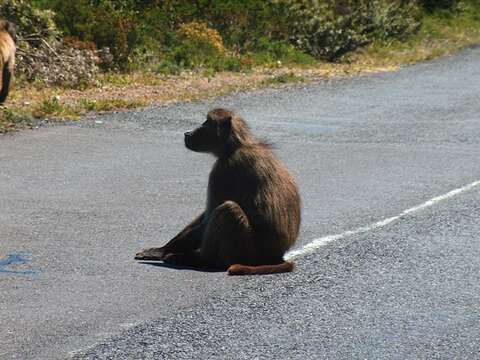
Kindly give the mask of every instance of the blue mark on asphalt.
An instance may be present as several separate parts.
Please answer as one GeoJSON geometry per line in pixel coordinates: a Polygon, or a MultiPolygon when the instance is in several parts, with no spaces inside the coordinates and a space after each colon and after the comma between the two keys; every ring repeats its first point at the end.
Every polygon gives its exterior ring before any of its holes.
{"type": "Polygon", "coordinates": [[[7,268],[13,265],[22,265],[27,263],[30,261],[28,253],[9,253],[6,258],[0,260],[0,273],[24,274],[36,274],[41,270],[35,269],[17,269],[7,268]]]}

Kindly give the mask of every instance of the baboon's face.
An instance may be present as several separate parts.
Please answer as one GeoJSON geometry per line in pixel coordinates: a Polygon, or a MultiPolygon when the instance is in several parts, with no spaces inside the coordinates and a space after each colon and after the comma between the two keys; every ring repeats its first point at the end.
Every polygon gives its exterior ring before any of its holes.
{"type": "Polygon", "coordinates": [[[227,117],[219,119],[213,119],[212,117],[208,116],[206,121],[201,126],[194,130],[185,133],[185,146],[189,149],[198,152],[210,152],[216,154],[220,153],[226,142],[231,123],[231,117],[227,117]]]}

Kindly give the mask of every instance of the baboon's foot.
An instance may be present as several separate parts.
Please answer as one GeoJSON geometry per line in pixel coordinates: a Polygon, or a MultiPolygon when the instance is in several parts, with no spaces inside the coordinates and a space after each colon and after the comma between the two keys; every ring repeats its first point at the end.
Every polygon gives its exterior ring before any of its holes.
{"type": "Polygon", "coordinates": [[[165,259],[166,255],[168,255],[164,248],[162,247],[160,248],[151,248],[145,249],[139,252],[135,255],[135,259],[138,260],[156,260],[161,261],[165,259]]]}

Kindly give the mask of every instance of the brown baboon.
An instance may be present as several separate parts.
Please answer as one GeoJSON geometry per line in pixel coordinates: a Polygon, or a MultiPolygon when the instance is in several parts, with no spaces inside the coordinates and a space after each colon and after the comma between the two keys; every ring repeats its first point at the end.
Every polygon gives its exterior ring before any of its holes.
{"type": "Polygon", "coordinates": [[[4,102],[8,96],[11,79],[13,75],[14,68],[15,62],[15,56],[16,48],[15,44],[16,40],[16,30],[15,25],[11,22],[4,20],[0,20],[0,62],[2,73],[2,86],[0,92],[0,103],[4,102]]]}
{"type": "Polygon", "coordinates": [[[209,177],[206,210],[163,247],[143,250],[136,255],[137,260],[162,260],[168,263],[204,268],[214,268],[227,269],[230,275],[278,273],[292,271],[294,264],[283,260],[283,256],[296,240],[299,231],[301,215],[300,209],[301,203],[298,189],[292,177],[284,166],[275,157],[267,144],[256,139],[243,119],[234,112],[223,109],[214,109],[208,113],[206,121],[198,128],[193,131],[185,133],[185,146],[192,151],[212,153],[217,158],[209,177]]]}

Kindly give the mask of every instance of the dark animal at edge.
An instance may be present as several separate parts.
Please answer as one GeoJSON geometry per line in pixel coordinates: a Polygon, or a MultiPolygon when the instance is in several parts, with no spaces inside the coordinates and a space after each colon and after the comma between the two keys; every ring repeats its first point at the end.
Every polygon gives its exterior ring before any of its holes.
{"type": "Polygon", "coordinates": [[[16,37],[16,28],[14,24],[6,20],[0,20],[0,61],[2,76],[2,86],[0,90],[0,104],[5,102],[9,92],[10,84],[14,72],[16,45],[15,47],[16,37]]]}

